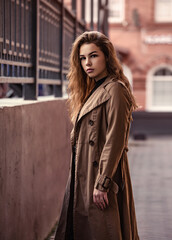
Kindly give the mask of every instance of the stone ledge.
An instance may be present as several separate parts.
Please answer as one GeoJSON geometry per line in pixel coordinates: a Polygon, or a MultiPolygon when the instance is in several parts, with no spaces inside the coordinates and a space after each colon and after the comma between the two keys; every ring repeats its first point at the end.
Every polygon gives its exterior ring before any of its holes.
{"type": "Polygon", "coordinates": [[[6,98],[0,99],[0,108],[9,107],[21,106],[22,105],[33,104],[47,101],[64,100],[67,98],[56,98],[53,96],[44,96],[42,97],[38,97],[38,100],[25,100],[22,98],[6,98]]]}

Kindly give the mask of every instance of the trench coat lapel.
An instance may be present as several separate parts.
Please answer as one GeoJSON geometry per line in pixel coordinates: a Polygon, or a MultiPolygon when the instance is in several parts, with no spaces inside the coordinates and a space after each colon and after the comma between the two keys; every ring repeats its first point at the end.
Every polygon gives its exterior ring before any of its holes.
{"type": "Polygon", "coordinates": [[[108,100],[110,97],[110,95],[105,88],[106,85],[111,82],[111,79],[109,78],[107,78],[103,84],[102,82],[102,85],[96,89],[96,91],[91,95],[83,106],[80,112],[79,118],[78,118],[77,122],[79,122],[81,118],[85,115],[90,112],[97,107],[108,100]]]}

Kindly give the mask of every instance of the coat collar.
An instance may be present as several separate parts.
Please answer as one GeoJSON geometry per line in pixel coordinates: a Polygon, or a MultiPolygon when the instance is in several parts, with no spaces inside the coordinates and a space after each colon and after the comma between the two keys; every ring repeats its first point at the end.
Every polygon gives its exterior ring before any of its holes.
{"type": "Polygon", "coordinates": [[[110,95],[106,89],[105,90],[106,85],[113,81],[113,78],[107,77],[107,78],[98,88],[95,92],[91,95],[83,106],[80,112],[79,117],[77,121],[78,123],[82,117],[94,109],[98,106],[107,101],[110,97],[110,95]]]}

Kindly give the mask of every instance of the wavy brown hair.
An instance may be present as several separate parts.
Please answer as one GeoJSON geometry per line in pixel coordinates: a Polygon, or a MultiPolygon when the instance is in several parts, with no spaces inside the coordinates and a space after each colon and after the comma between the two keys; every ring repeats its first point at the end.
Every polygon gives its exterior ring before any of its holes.
{"type": "Polygon", "coordinates": [[[99,32],[95,31],[91,31],[89,32],[85,32],[78,37],[76,39],[73,44],[71,53],[70,58],[70,68],[67,77],[69,80],[69,98],[68,100],[70,113],[72,122],[74,122],[80,109],[82,106],[86,98],[95,85],[94,79],[89,78],[87,74],[84,71],[81,65],[80,58],[80,47],[84,44],[94,43],[104,53],[106,60],[106,64],[108,75],[114,79],[114,81],[120,80],[125,84],[128,90],[134,110],[137,106],[134,97],[131,91],[131,87],[129,82],[125,75],[124,76],[123,70],[119,61],[116,54],[114,47],[108,38],[103,34],[99,32]]]}

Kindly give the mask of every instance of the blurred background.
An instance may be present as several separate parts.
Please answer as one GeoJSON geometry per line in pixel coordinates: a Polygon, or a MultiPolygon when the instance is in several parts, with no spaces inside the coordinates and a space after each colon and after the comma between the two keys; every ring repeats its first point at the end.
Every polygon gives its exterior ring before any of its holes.
{"type": "Polygon", "coordinates": [[[14,98],[35,99],[41,96],[67,97],[67,81],[66,76],[68,69],[68,60],[72,43],[77,35],[86,30],[97,30],[103,32],[109,37],[117,51],[119,57],[123,66],[124,71],[130,82],[139,107],[140,113],[135,114],[136,123],[131,130],[132,134],[137,138],[143,138],[150,133],[153,134],[172,134],[171,122],[172,118],[172,32],[172,4],[171,0],[147,0],[143,1],[137,0],[88,0],[40,1],[22,0],[6,1],[0,0],[0,7],[1,14],[0,19],[0,98],[14,98]]]}
{"type": "Polygon", "coordinates": [[[68,63],[71,47],[74,40],[78,35],[87,30],[99,30],[109,37],[116,50],[124,71],[130,82],[139,107],[133,114],[129,145],[129,158],[140,238],[142,240],[151,240],[172,239],[172,194],[170,190],[172,182],[172,29],[172,0],[32,0],[0,0],[0,204],[0,239],[7,240],[21,240],[54,239],[55,227],[59,216],[68,174],[70,155],[70,135],[71,125],[69,121],[66,106],[67,90],[68,82],[66,77],[69,65],[68,63]]]}

